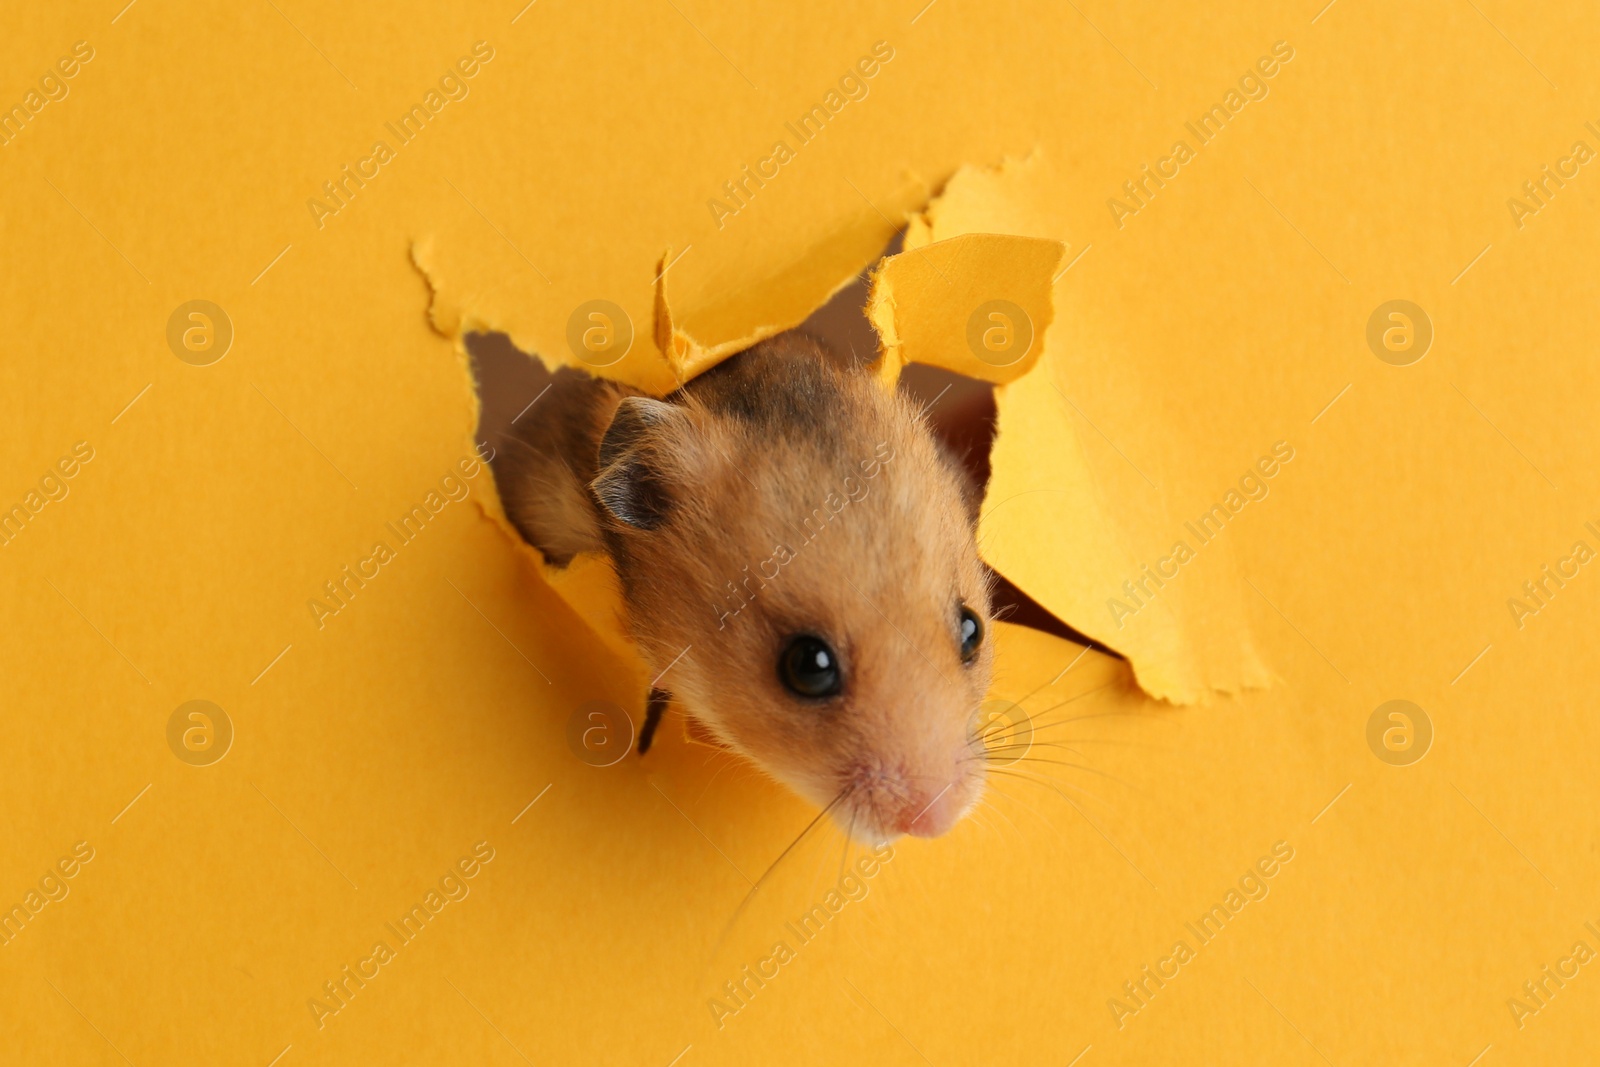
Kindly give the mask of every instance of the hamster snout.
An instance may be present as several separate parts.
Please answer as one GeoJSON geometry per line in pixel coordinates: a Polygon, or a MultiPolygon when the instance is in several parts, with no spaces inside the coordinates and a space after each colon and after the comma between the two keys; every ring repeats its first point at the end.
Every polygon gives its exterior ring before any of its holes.
{"type": "Polygon", "coordinates": [[[941,772],[926,766],[915,772],[902,763],[890,766],[873,762],[858,764],[846,788],[845,803],[851,811],[840,820],[864,838],[876,842],[904,834],[928,838],[940,836],[952,828],[981,798],[985,780],[982,757],[964,746],[961,752],[952,753],[941,772]]]}

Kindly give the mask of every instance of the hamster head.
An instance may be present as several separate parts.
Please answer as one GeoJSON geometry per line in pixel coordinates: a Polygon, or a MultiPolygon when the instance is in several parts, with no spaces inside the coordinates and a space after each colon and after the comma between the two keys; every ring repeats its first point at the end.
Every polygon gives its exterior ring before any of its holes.
{"type": "Polygon", "coordinates": [[[779,338],[704,374],[668,402],[636,397],[622,401],[600,446],[600,473],[591,486],[603,512],[603,532],[621,580],[633,633],[666,689],[716,738],[831,814],[846,831],[865,841],[944,834],[983,794],[985,762],[975,722],[994,670],[990,590],[974,541],[974,512],[959,476],[909,402],[860,373],[832,367],[808,341],[779,338]]]}

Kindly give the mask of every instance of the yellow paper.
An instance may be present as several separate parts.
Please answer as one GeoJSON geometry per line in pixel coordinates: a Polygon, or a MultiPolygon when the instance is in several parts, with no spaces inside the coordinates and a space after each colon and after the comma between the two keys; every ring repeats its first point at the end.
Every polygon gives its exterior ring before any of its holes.
{"type": "MultiPolygon", "coordinates": [[[[18,10],[0,37],[0,153],[7,358],[0,362],[0,508],[20,507],[0,547],[4,834],[0,987],[6,1062],[319,1064],[1314,1063],[1580,1064],[1592,1055],[1600,947],[1600,810],[1593,785],[1597,530],[1594,334],[1594,13],[1577,7],[1320,5],[1163,8],[871,4],[737,10],[704,5],[213,6],[140,2],[18,10]],[[1034,740],[976,813],[943,840],[901,842],[871,869],[826,826],[768,870],[816,813],[736,759],[663,730],[651,755],[593,767],[568,745],[570,723],[596,700],[636,711],[647,679],[601,611],[604,572],[574,572],[559,592],[509,531],[474,446],[477,410],[460,335],[495,328],[551,364],[588,364],[568,343],[575,312],[606,300],[633,341],[606,373],[662,393],[752,339],[792,326],[867,267],[903,226],[908,247],[885,274],[963,246],[1035,248],[1052,284],[1037,354],[1000,375],[1000,428],[982,528],[985,557],[1041,603],[1127,661],[1001,622],[994,699],[1034,740]],[[1234,488],[1249,502],[1120,628],[1105,602],[1234,488]],[[1281,441],[1294,449],[1250,500],[1240,480],[1281,441]]],[[[906,319],[894,306],[905,359],[943,360],[975,307],[906,319]]]]}

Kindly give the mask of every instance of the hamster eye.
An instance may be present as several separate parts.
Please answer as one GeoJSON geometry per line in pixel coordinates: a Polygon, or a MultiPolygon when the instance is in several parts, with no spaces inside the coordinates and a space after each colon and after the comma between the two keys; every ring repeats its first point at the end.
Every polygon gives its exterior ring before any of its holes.
{"type": "Polygon", "coordinates": [[[802,635],[792,639],[779,657],[778,670],[780,679],[787,688],[797,695],[808,698],[821,698],[831,696],[839,692],[843,684],[836,653],[824,640],[811,635],[802,635]]]}
{"type": "Polygon", "coordinates": [[[975,657],[982,642],[983,634],[983,625],[977,614],[963,604],[959,617],[960,649],[963,662],[970,663],[975,657]]]}

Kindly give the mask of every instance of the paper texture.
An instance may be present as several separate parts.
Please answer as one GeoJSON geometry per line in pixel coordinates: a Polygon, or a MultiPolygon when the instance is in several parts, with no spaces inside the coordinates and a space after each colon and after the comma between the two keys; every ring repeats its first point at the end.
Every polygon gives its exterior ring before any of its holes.
{"type": "Polygon", "coordinates": [[[16,10],[0,38],[1,302],[9,329],[0,374],[0,600],[4,600],[0,985],[6,1060],[21,1063],[965,1064],[1321,1063],[1579,1064],[1591,1057],[1600,1009],[1600,813],[1592,771],[1600,508],[1595,432],[1596,16],[1577,7],[1316,5],[1168,8],[863,4],[725,9],[704,5],[213,6],[142,1],[16,10]],[[766,873],[816,812],[735,758],[663,729],[651,754],[602,763],[570,740],[597,701],[636,711],[648,681],[610,615],[603,567],[550,578],[509,534],[473,437],[478,413],[461,333],[495,329],[552,364],[585,364],[656,392],[809,315],[907,227],[906,249],[878,274],[885,375],[918,358],[998,381],[999,430],[981,528],[984,558],[1050,610],[1127,661],[1001,623],[994,712],[1033,740],[954,833],[873,853],[819,830],[766,873]],[[1021,307],[1039,330],[1014,362],[1015,320],[976,314],[992,299],[1021,307]]]}

